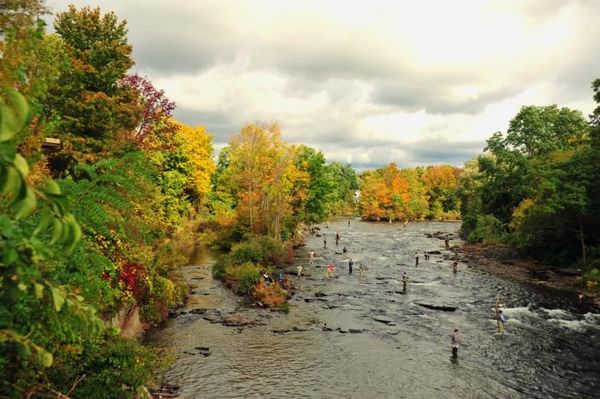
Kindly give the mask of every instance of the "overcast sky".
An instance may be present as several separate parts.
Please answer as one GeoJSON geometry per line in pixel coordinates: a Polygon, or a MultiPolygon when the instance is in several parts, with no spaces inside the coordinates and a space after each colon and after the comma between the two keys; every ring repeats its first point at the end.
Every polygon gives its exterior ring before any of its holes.
{"type": "Polygon", "coordinates": [[[147,76],[178,105],[174,116],[190,125],[203,124],[212,133],[218,150],[246,123],[254,121],[279,121],[286,142],[306,144],[323,151],[329,161],[342,161],[360,169],[378,167],[394,160],[400,167],[446,163],[459,166],[482,151],[486,139],[495,131],[504,131],[521,106],[557,104],[581,110],[587,117],[593,109],[591,81],[600,77],[600,0],[510,0],[318,1],[132,0],[46,0],[53,12],[65,11],[67,4],[99,6],[103,12],[112,11],[127,21],[136,64],[134,70],[147,76]]]}

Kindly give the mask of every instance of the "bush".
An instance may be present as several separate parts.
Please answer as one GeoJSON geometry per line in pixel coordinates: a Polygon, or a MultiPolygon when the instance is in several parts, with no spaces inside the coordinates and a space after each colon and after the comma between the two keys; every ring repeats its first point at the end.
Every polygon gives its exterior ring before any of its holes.
{"type": "Polygon", "coordinates": [[[231,251],[228,256],[229,262],[233,264],[240,265],[248,262],[257,263],[261,263],[264,258],[264,250],[258,242],[254,241],[241,242],[243,243],[236,244],[232,247],[231,251]]]}
{"type": "Polygon", "coordinates": [[[135,387],[142,387],[152,380],[153,369],[149,365],[158,363],[158,358],[154,352],[135,341],[114,337],[97,346],[94,351],[87,351],[87,355],[82,357],[79,363],[82,372],[87,374],[76,387],[71,396],[75,398],[99,399],[122,398],[134,398],[138,393],[135,387]]]}
{"type": "Polygon", "coordinates": [[[268,286],[262,283],[260,283],[256,286],[255,293],[256,298],[260,300],[264,305],[270,308],[281,308],[286,305],[286,301],[287,293],[279,284],[275,283],[271,284],[268,286]]]}
{"type": "Polygon", "coordinates": [[[583,277],[583,281],[587,289],[594,291],[597,289],[600,283],[600,269],[595,267],[591,269],[584,273],[583,277]]]}
{"type": "Polygon", "coordinates": [[[260,268],[258,265],[249,262],[242,265],[232,265],[227,268],[227,277],[237,282],[239,294],[248,295],[253,293],[256,286],[261,281],[260,268]]]}
{"type": "Polygon", "coordinates": [[[225,259],[221,259],[214,264],[212,268],[212,274],[213,278],[220,280],[224,280],[226,275],[226,271],[225,269],[226,263],[225,259]]]}
{"type": "Polygon", "coordinates": [[[505,236],[505,231],[504,226],[501,221],[496,218],[492,215],[483,215],[477,217],[476,227],[468,236],[468,241],[472,243],[492,243],[494,244],[502,242],[505,236]]]}

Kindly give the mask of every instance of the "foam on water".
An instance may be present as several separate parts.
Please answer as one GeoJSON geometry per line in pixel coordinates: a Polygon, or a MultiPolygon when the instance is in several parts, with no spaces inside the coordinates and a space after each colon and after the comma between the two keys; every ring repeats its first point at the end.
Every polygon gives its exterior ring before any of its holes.
{"type": "Polygon", "coordinates": [[[570,313],[563,309],[552,309],[540,308],[541,311],[547,314],[553,318],[558,319],[558,318],[562,319],[573,316],[570,313]]]}
{"type": "Polygon", "coordinates": [[[579,332],[584,332],[591,328],[598,327],[591,323],[587,320],[583,319],[584,320],[574,320],[552,319],[548,319],[549,322],[557,324],[562,327],[571,330],[579,332]]]}
{"type": "Polygon", "coordinates": [[[502,309],[503,313],[509,317],[523,316],[530,317],[536,317],[537,315],[531,310],[529,306],[525,307],[503,308],[502,309]]]}

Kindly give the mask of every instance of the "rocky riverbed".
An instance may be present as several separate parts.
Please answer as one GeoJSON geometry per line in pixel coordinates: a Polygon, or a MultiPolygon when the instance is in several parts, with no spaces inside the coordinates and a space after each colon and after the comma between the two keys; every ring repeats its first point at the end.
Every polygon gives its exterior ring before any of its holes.
{"type": "Polygon", "coordinates": [[[411,223],[405,228],[400,224],[367,223],[353,220],[350,225],[345,221],[330,222],[322,231],[328,239],[328,248],[323,248],[323,237],[309,237],[304,248],[298,249],[296,263],[288,270],[298,290],[291,300],[289,313],[249,307],[211,278],[210,268],[214,260],[209,253],[195,265],[183,268],[182,275],[193,285],[188,304],[163,327],[148,334],[147,342],[173,351],[177,359],[164,376],[164,383],[182,398],[229,398],[250,397],[273,398],[385,398],[389,397],[426,398],[502,398],[593,397],[600,382],[596,371],[600,368],[600,320],[596,311],[580,304],[569,296],[498,277],[480,268],[480,261],[457,252],[453,247],[462,244],[456,237],[458,223],[411,223]],[[508,318],[508,335],[496,335],[492,306],[498,296],[502,296],[508,318]],[[449,336],[454,327],[460,329],[464,341],[457,362],[450,359],[449,336]],[[453,236],[447,249],[443,240],[426,237],[440,231],[453,236]],[[337,268],[333,279],[325,279],[325,265],[334,262],[337,268]],[[299,279],[291,273],[301,263],[309,275],[299,279]],[[308,265],[308,252],[316,249],[318,257],[314,265],[308,265]],[[402,272],[409,276],[407,293],[402,290],[402,272]],[[354,274],[348,274],[348,258],[354,260],[354,274]],[[361,263],[368,270],[362,277],[356,273],[361,263]],[[451,272],[454,259],[459,260],[457,273],[451,272]],[[342,236],[336,248],[334,238],[337,231],[342,236]],[[415,265],[414,251],[420,254],[419,266],[415,265]],[[341,248],[348,248],[348,257],[344,258],[341,248]]]}

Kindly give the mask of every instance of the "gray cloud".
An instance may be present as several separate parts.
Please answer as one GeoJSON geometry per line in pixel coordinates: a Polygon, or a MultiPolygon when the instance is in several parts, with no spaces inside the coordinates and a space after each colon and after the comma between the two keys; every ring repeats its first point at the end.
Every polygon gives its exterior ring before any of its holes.
{"type": "MultiPolygon", "coordinates": [[[[215,88],[214,102],[203,98],[195,103],[197,93],[182,93],[185,88],[171,88],[170,93],[186,97],[187,101],[174,97],[179,104],[174,116],[190,125],[202,124],[213,134],[215,143],[226,143],[245,123],[255,120],[280,119],[286,140],[319,148],[342,162],[349,158],[358,167],[375,167],[393,161],[405,166],[445,162],[458,165],[481,151],[485,143],[476,140],[472,129],[458,140],[456,135],[473,125],[485,134],[505,129],[514,109],[506,106],[500,123],[489,116],[484,127],[476,122],[489,107],[513,99],[534,86],[551,87],[543,93],[542,103],[591,102],[590,82],[600,76],[600,30],[597,25],[600,1],[590,0],[514,0],[491,3],[486,7],[500,13],[513,13],[519,17],[515,26],[506,25],[503,32],[474,32],[461,43],[446,37],[452,33],[431,22],[433,41],[419,42],[425,30],[405,31],[393,37],[394,28],[410,22],[412,10],[404,10],[400,16],[384,2],[367,7],[372,13],[346,23],[330,10],[332,4],[268,1],[188,1],[48,0],[48,5],[58,11],[66,9],[68,3],[98,5],[105,11],[113,10],[119,18],[127,19],[137,70],[164,81],[205,76],[222,78],[223,84],[215,88]],[[398,125],[398,136],[379,132],[370,118],[423,113],[427,121],[406,127],[398,125]],[[571,35],[571,39],[548,44],[543,40],[553,23],[571,35]],[[266,78],[252,74],[275,76],[282,84],[261,81],[253,86],[248,80],[266,78]],[[527,25],[522,37],[510,36],[523,20],[527,25]],[[496,33],[505,35],[507,42],[486,42],[496,33]],[[460,53],[462,44],[468,45],[469,53],[460,53]],[[524,41],[529,47],[513,52],[524,41]],[[439,141],[442,132],[450,137],[439,141]],[[445,43],[450,51],[437,46],[445,43]],[[453,59],[453,50],[461,55],[453,59]],[[208,73],[221,67],[217,74],[208,73]]],[[[471,20],[457,21],[448,24],[460,31],[461,23],[471,25],[471,20]]]]}

